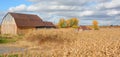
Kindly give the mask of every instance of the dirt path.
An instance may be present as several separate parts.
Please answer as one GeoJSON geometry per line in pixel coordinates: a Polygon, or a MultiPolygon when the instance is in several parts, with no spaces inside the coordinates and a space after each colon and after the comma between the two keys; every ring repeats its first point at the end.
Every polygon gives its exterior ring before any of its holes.
{"type": "Polygon", "coordinates": [[[25,50],[25,48],[16,47],[10,46],[4,46],[0,45],[0,54],[2,54],[14,52],[24,52],[25,50]]]}

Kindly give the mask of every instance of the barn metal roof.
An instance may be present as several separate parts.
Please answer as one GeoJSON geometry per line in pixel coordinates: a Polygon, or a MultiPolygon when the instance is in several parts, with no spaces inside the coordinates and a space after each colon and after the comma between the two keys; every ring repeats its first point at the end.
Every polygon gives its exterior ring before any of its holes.
{"type": "Polygon", "coordinates": [[[80,26],[79,28],[83,30],[92,30],[86,26],[80,26]]]}
{"type": "Polygon", "coordinates": [[[44,22],[45,26],[52,26],[55,25],[51,22],[44,22]]]}
{"type": "Polygon", "coordinates": [[[31,27],[44,26],[53,26],[55,25],[51,22],[44,22],[41,18],[36,15],[31,14],[27,14],[15,13],[10,13],[9,11],[9,14],[11,14],[13,18],[14,18],[16,23],[18,27],[31,27]]]}

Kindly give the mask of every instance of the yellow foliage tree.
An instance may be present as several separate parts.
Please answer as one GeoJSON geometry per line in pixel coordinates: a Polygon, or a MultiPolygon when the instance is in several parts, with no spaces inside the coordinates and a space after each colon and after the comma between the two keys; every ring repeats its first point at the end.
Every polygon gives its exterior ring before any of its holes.
{"type": "Polygon", "coordinates": [[[70,21],[72,20],[69,19],[65,21],[67,22],[66,23],[67,27],[70,27],[70,21]]]}
{"type": "Polygon", "coordinates": [[[76,28],[78,28],[79,20],[76,18],[71,18],[71,27],[76,28]]]}
{"type": "Polygon", "coordinates": [[[66,22],[64,18],[60,19],[60,20],[58,24],[58,27],[61,28],[65,28],[66,26],[66,22]]]}
{"type": "Polygon", "coordinates": [[[93,20],[93,26],[94,30],[98,30],[99,29],[98,22],[97,20],[93,20]]]}
{"type": "Polygon", "coordinates": [[[61,18],[58,24],[58,27],[61,28],[71,27],[74,28],[78,28],[78,26],[79,20],[76,18],[72,18],[65,21],[66,20],[62,18],[62,20],[61,18]]]}

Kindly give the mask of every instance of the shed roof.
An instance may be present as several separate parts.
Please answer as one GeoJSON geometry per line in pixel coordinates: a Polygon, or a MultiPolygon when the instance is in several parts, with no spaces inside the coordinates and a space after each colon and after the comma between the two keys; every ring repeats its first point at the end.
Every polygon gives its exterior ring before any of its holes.
{"type": "Polygon", "coordinates": [[[53,26],[55,25],[51,22],[44,22],[45,26],[53,26]]]}
{"type": "Polygon", "coordinates": [[[91,30],[89,27],[85,26],[80,26],[80,29],[85,30],[91,30]]]}
{"type": "Polygon", "coordinates": [[[18,27],[31,27],[44,26],[53,26],[55,25],[51,22],[44,22],[41,18],[36,15],[31,14],[27,14],[15,13],[10,13],[9,11],[9,14],[11,14],[13,18],[14,18],[16,23],[18,27]]]}

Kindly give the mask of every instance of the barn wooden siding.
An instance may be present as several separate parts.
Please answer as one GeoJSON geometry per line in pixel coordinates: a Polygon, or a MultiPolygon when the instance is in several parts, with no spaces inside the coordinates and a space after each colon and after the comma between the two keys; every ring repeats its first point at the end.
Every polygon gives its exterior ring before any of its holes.
{"type": "Polygon", "coordinates": [[[17,28],[14,18],[9,14],[7,14],[2,21],[1,28],[1,34],[17,34],[17,28]]]}
{"type": "Polygon", "coordinates": [[[26,27],[20,27],[22,28],[17,28],[17,34],[25,34],[30,32],[36,29],[37,28],[31,27],[32,28],[26,27]]]}

